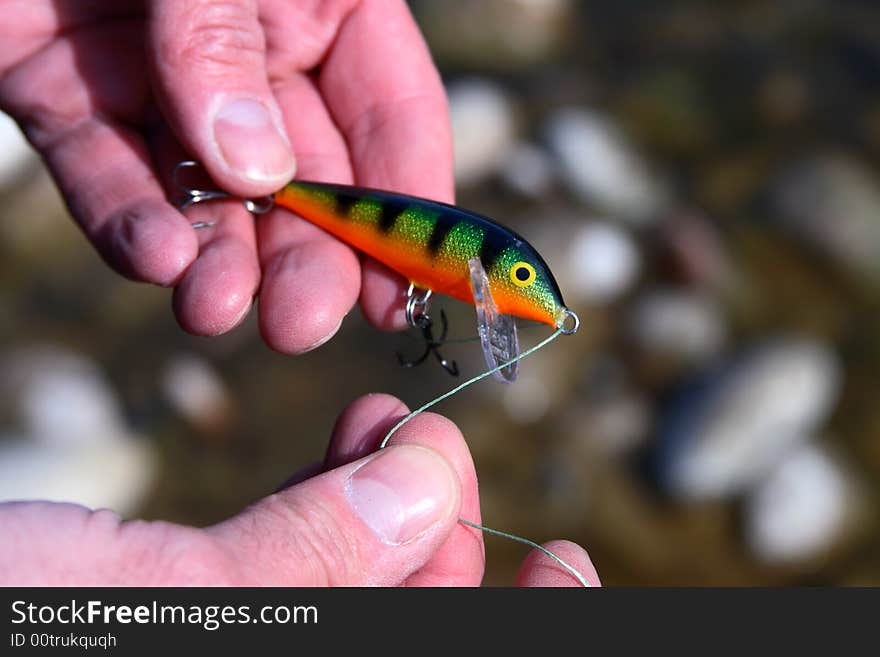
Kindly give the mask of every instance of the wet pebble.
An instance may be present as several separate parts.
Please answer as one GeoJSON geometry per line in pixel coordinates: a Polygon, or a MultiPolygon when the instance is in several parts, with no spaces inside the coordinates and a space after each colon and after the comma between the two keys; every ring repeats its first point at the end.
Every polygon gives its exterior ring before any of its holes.
{"type": "Polygon", "coordinates": [[[38,161],[38,157],[26,140],[15,122],[7,114],[0,112],[0,189],[8,188],[18,180],[29,166],[33,165],[38,161]]]}
{"type": "Polygon", "coordinates": [[[133,513],[148,493],[158,471],[153,444],[134,435],[125,422],[119,398],[98,365],[88,358],[57,345],[41,345],[10,350],[0,361],[0,429],[5,435],[0,441],[0,501],[37,499],[78,503],[93,508],[108,508],[124,515],[133,513]]]}
{"type": "Polygon", "coordinates": [[[212,365],[199,356],[189,353],[175,355],[165,366],[161,379],[163,392],[170,405],[184,418],[203,433],[214,433],[226,427],[234,414],[234,403],[225,381],[212,365]]]}
{"type": "Polygon", "coordinates": [[[630,307],[627,319],[627,335],[644,354],[679,359],[689,363],[700,363],[708,361],[719,355],[726,341],[726,325],[718,303],[710,296],[704,293],[679,289],[656,289],[647,292],[638,297],[630,307]]]}
{"type": "Polygon", "coordinates": [[[653,418],[649,405],[645,399],[635,391],[627,390],[610,395],[603,399],[582,402],[568,410],[565,414],[562,426],[569,440],[581,447],[586,448],[588,453],[598,453],[615,458],[624,457],[645,444],[650,432],[653,418]]]}
{"type": "Polygon", "coordinates": [[[755,348],[727,365],[715,369],[685,388],[671,404],[660,430],[657,460],[659,478],[668,492],[685,499],[722,497],[738,493],[761,477],[790,450],[821,427],[836,403],[840,386],[840,365],[834,353],[823,343],[795,338],[780,339],[755,348]]]}
{"type": "Polygon", "coordinates": [[[158,462],[153,446],[146,441],[124,436],[118,436],[113,440],[100,444],[64,445],[60,444],[43,445],[21,437],[0,437],[0,502],[19,500],[40,500],[80,504],[93,509],[108,508],[125,517],[137,512],[151,490],[157,476],[158,462]]]}
{"type": "Polygon", "coordinates": [[[498,171],[514,147],[516,131],[516,124],[513,107],[507,95],[499,85],[484,79],[472,78],[454,82],[447,87],[454,144],[456,184],[463,186],[474,185],[484,180],[498,171]]]}
{"type": "Polygon", "coordinates": [[[565,268],[566,296],[589,302],[608,302],[620,296],[630,288],[637,278],[641,267],[640,255],[630,235],[624,230],[609,223],[595,222],[572,229],[567,235],[565,268]]]}
{"type": "Polygon", "coordinates": [[[677,281],[690,286],[720,290],[728,290],[735,281],[735,269],[728,248],[721,234],[703,213],[694,210],[676,213],[664,220],[651,240],[651,244],[659,256],[658,260],[664,272],[677,281]]]}
{"type": "Polygon", "coordinates": [[[575,196],[590,205],[614,218],[625,220],[635,225],[644,225],[655,219],[667,204],[667,191],[610,118],[592,110],[569,107],[559,110],[550,117],[545,127],[546,140],[558,163],[561,177],[575,196]]]}
{"type": "Polygon", "coordinates": [[[845,268],[880,279],[880,175],[862,162],[847,155],[833,154],[819,156],[796,165],[782,175],[773,191],[774,206],[782,222],[790,231],[845,268]]]}
{"type": "Polygon", "coordinates": [[[501,165],[500,174],[501,179],[509,189],[525,197],[537,200],[547,194],[551,189],[556,178],[556,167],[550,155],[543,149],[533,144],[523,142],[515,145],[501,165]]]}
{"type": "Polygon", "coordinates": [[[748,495],[744,509],[744,533],[748,547],[754,556],[763,562],[781,565],[808,560],[821,555],[838,543],[851,521],[855,494],[851,475],[820,445],[808,442],[791,453],[774,468],[748,495]]]}
{"type": "Polygon", "coordinates": [[[10,418],[17,430],[33,439],[47,444],[94,443],[112,440],[126,431],[120,402],[100,368],[90,359],[56,345],[40,345],[9,350],[0,360],[0,403],[5,411],[0,415],[10,418]]]}
{"type": "Polygon", "coordinates": [[[544,417],[551,405],[550,393],[545,381],[539,372],[532,368],[532,372],[522,370],[514,384],[504,386],[502,398],[503,406],[509,418],[520,424],[529,424],[537,421],[544,417]]]}

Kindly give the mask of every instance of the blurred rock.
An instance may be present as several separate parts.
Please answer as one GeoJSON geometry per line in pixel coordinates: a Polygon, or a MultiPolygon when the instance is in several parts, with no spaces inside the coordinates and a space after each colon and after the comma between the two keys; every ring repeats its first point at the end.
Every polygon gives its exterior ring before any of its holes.
{"type": "Polygon", "coordinates": [[[54,344],[11,349],[0,360],[0,418],[5,418],[22,434],[46,444],[98,443],[115,440],[125,429],[120,402],[95,362],[54,344]]]}
{"type": "Polygon", "coordinates": [[[494,174],[502,165],[514,146],[516,129],[514,113],[511,103],[504,91],[497,85],[487,80],[472,78],[449,84],[448,93],[454,143],[456,183],[463,186],[473,185],[494,174]]]}
{"type": "Polygon", "coordinates": [[[777,211],[786,227],[842,267],[869,275],[876,279],[880,277],[880,183],[877,173],[860,161],[848,156],[838,155],[824,155],[804,162],[794,167],[781,177],[773,190],[772,197],[777,211]]]}
{"type": "Polygon", "coordinates": [[[119,400],[98,366],[87,358],[54,345],[13,349],[0,360],[0,425],[0,431],[13,432],[0,441],[0,501],[33,499],[72,502],[95,508],[110,508],[124,515],[132,513],[143,500],[156,476],[156,460],[152,444],[133,436],[124,421],[119,400]]]}
{"type": "Polygon", "coordinates": [[[119,436],[113,440],[98,444],[62,444],[42,445],[32,441],[0,439],[0,502],[18,500],[40,500],[75,503],[94,509],[109,508],[123,516],[129,516],[138,510],[155,481],[157,470],[157,459],[152,445],[142,440],[119,436]]]}
{"type": "Polygon", "coordinates": [[[836,402],[840,387],[840,366],[834,353],[826,345],[816,342],[791,338],[777,340],[757,348],[715,372],[707,373],[702,380],[686,388],[674,401],[660,429],[658,452],[659,477],[665,488],[677,496],[688,499],[722,497],[737,493],[762,476],[792,448],[820,428],[836,402]]]}
{"type": "Polygon", "coordinates": [[[652,413],[646,400],[633,391],[621,391],[602,399],[582,402],[575,407],[569,409],[564,418],[563,429],[568,438],[586,449],[587,453],[599,453],[609,457],[620,458],[630,454],[634,450],[644,445],[652,425],[652,413]]]}
{"type": "Polygon", "coordinates": [[[0,190],[10,187],[22,176],[28,167],[36,164],[38,157],[26,140],[14,120],[4,113],[0,111],[0,190]]]}
{"type": "Polygon", "coordinates": [[[550,407],[551,401],[549,392],[543,377],[533,368],[531,372],[527,371],[521,372],[515,383],[504,387],[503,392],[503,404],[508,416],[514,421],[521,424],[529,424],[540,420],[546,413],[550,407]]]}
{"type": "Polygon", "coordinates": [[[569,0],[448,0],[441,2],[430,0],[416,0],[410,4],[435,57],[444,65],[456,65],[471,69],[518,70],[540,64],[555,56],[565,48],[573,31],[575,15],[574,3],[569,0]]]}
{"type": "Polygon", "coordinates": [[[576,397],[561,409],[558,417],[560,432],[577,453],[588,459],[598,454],[616,458],[625,456],[644,443],[650,432],[653,422],[651,408],[646,398],[630,384],[628,368],[613,353],[592,353],[580,369],[580,378],[571,386],[576,392],[576,397]]]}
{"type": "Polygon", "coordinates": [[[761,561],[781,565],[808,560],[823,555],[838,543],[853,518],[855,491],[850,474],[819,445],[807,443],[794,450],[769,473],[749,494],[744,510],[744,533],[749,550],[761,561]]]}
{"type": "Polygon", "coordinates": [[[234,402],[226,384],[220,375],[207,361],[193,354],[177,354],[167,363],[162,376],[162,389],[167,400],[176,411],[203,433],[215,433],[227,427],[234,414],[234,402]]]}
{"type": "Polygon", "coordinates": [[[557,172],[553,161],[549,154],[542,149],[532,144],[526,143],[519,143],[508,154],[501,166],[500,175],[503,182],[513,191],[525,197],[533,199],[539,199],[550,191],[555,180],[557,172]]]}
{"type": "Polygon", "coordinates": [[[610,215],[627,221],[635,225],[643,225],[653,220],[666,207],[668,193],[635,152],[627,139],[608,117],[587,109],[565,108],[552,115],[545,126],[548,145],[558,160],[562,177],[573,193],[583,201],[610,215]]]}
{"type": "Polygon", "coordinates": [[[685,284],[705,288],[726,289],[734,282],[734,267],[727,247],[718,231],[702,213],[691,211],[676,213],[665,219],[658,227],[657,234],[652,237],[651,243],[658,251],[664,272],[685,284]]]}
{"type": "Polygon", "coordinates": [[[726,340],[727,329],[719,306],[712,297],[704,293],[670,289],[659,289],[647,292],[636,299],[630,307],[627,319],[626,333],[640,350],[647,354],[653,354],[662,358],[670,357],[692,363],[706,362],[718,356],[726,340]]]}
{"type": "Polygon", "coordinates": [[[640,273],[641,263],[640,256],[635,245],[627,232],[610,224],[597,222],[575,228],[568,235],[570,240],[566,246],[566,274],[559,280],[565,280],[566,296],[590,302],[608,302],[624,294],[633,284],[640,273]]]}

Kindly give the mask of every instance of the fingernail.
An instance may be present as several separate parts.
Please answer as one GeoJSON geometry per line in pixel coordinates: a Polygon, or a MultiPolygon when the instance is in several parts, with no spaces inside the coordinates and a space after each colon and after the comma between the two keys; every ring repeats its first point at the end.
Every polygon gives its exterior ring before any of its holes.
{"type": "Polygon", "coordinates": [[[244,322],[250,311],[253,306],[253,298],[251,298],[245,306],[241,310],[239,314],[232,324],[231,328],[235,328],[244,322]]]}
{"type": "Polygon", "coordinates": [[[220,151],[229,168],[248,179],[259,182],[281,180],[286,180],[292,177],[295,170],[295,160],[288,142],[277,130],[266,107],[256,100],[244,98],[232,101],[219,110],[215,117],[214,126],[214,135],[220,151]]]}
{"type": "Polygon", "coordinates": [[[341,327],[344,320],[343,316],[339,321],[335,327],[330,330],[327,334],[319,338],[304,348],[303,353],[316,349],[324,344],[334,337],[341,327]]]}
{"type": "Polygon", "coordinates": [[[430,449],[413,445],[387,447],[352,474],[347,484],[347,496],[352,507],[357,514],[385,544],[398,545],[410,541],[450,515],[456,498],[458,484],[456,474],[442,457],[430,449]]]}

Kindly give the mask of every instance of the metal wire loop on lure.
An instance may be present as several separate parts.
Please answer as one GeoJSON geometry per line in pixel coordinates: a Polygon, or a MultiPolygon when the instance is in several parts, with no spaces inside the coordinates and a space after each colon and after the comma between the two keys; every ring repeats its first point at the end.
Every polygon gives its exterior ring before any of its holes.
{"type": "MultiPolygon", "coordinates": [[[[177,209],[182,212],[190,206],[203,202],[212,200],[234,198],[232,194],[219,190],[206,190],[188,187],[180,181],[180,171],[185,168],[202,168],[197,161],[188,160],[179,162],[174,168],[172,176],[174,184],[183,195],[183,199],[177,209]]],[[[268,212],[274,205],[274,199],[271,195],[258,199],[241,199],[246,209],[253,214],[262,214],[268,212]]],[[[217,222],[192,222],[192,227],[196,229],[212,227],[217,222]]]]}
{"type": "Polygon", "coordinates": [[[571,335],[577,332],[580,326],[580,321],[578,315],[572,310],[566,308],[563,313],[563,318],[558,327],[560,331],[563,335],[571,335]],[[570,326],[566,326],[570,318],[572,322],[570,326]]]}
{"type": "Polygon", "coordinates": [[[405,314],[408,325],[421,331],[425,344],[424,352],[417,358],[412,360],[405,359],[398,351],[397,355],[399,364],[404,367],[414,367],[424,362],[432,353],[444,369],[453,376],[458,376],[459,372],[457,362],[446,359],[439,351],[439,345],[443,343],[446,338],[448,327],[448,322],[445,312],[441,309],[440,313],[441,327],[441,336],[435,339],[433,331],[433,322],[428,313],[429,302],[432,295],[432,290],[419,291],[414,284],[410,284],[407,293],[407,299],[405,309],[405,314]]]}

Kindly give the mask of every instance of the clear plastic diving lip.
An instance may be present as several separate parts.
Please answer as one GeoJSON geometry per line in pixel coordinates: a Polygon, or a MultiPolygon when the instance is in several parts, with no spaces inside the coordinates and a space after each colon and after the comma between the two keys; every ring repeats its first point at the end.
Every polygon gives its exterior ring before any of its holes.
{"type": "MultiPolygon", "coordinates": [[[[519,356],[519,346],[516,325],[512,316],[499,313],[491,294],[488,278],[479,258],[475,257],[468,260],[474,301],[478,322],[478,331],[487,365],[493,369],[519,356]]],[[[494,377],[504,383],[511,383],[517,378],[519,364],[515,362],[493,373],[494,377]]]]}

